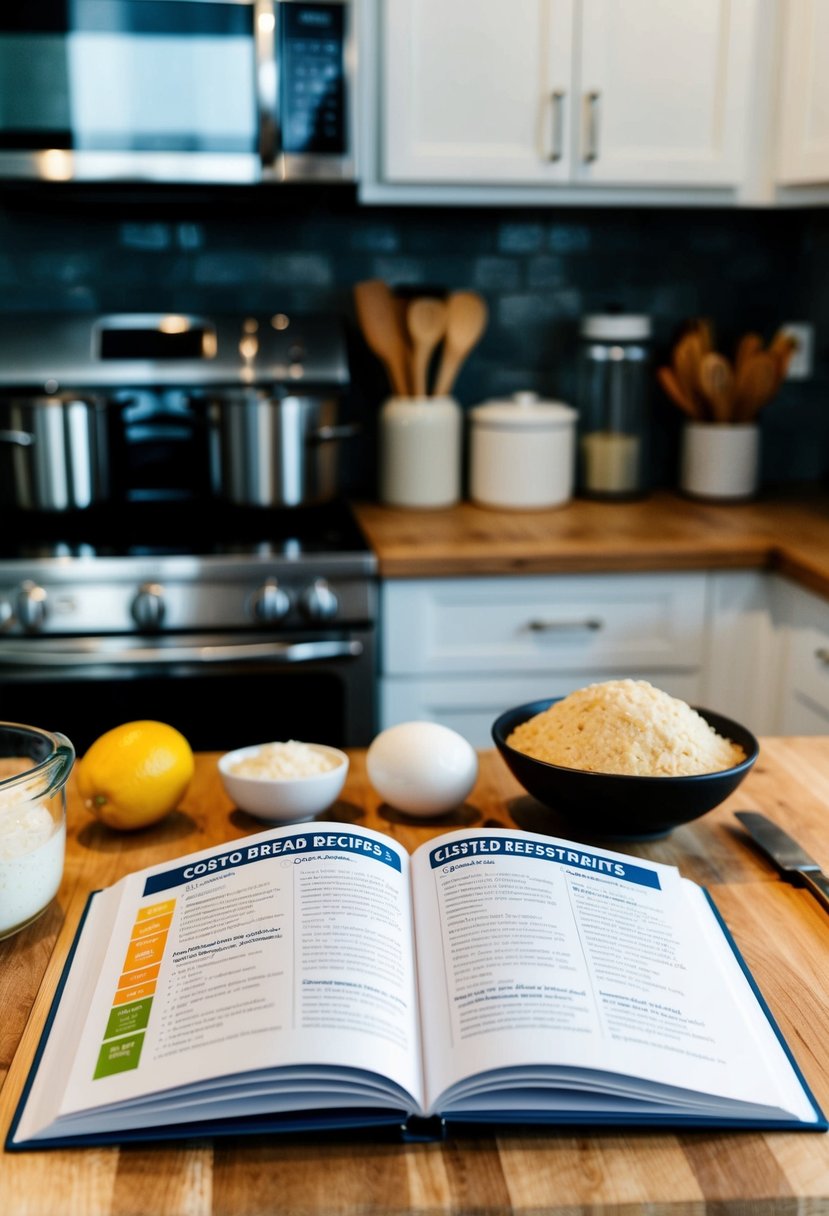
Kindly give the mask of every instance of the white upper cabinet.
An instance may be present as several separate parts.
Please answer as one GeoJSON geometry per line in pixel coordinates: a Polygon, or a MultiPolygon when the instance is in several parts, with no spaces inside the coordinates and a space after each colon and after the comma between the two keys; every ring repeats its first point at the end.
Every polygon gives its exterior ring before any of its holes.
{"type": "Polygon", "coordinates": [[[383,7],[384,63],[383,96],[384,175],[388,181],[474,183],[504,182],[539,183],[569,181],[571,160],[572,54],[574,0],[520,0],[520,6],[500,0],[388,0],[383,7]]]}
{"type": "Polygon", "coordinates": [[[826,66],[829,53],[829,3],[825,0],[787,0],[783,7],[782,52],[780,91],[780,117],[778,136],[777,183],[783,186],[791,186],[829,183],[829,73],[826,66]]]}
{"type": "Polygon", "coordinates": [[[579,180],[615,184],[675,184],[735,187],[742,179],[749,90],[752,5],[737,0],[580,0],[580,49],[575,70],[579,94],[578,143],[575,171],[579,180]]]}
{"type": "Polygon", "coordinates": [[[382,69],[379,90],[381,180],[390,183],[537,186],[587,186],[734,187],[741,181],[751,78],[751,52],[757,0],[457,0],[382,0],[379,11],[382,69]]]}

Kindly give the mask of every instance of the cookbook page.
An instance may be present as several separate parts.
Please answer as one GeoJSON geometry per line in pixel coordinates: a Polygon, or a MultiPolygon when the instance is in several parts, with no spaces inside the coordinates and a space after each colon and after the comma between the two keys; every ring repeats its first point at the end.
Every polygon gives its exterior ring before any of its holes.
{"type": "Polygon", "coordinates": [[[445,1113],[439,1097],[455,1084],[485,1070],[539,1066],[599,1070],[748,1103],[789,1105],[801,1117],[814,1120],[814,1113],[734,956],[702,891],[672,868],[623,854],[536,834],[502,831],[454,832],[420,847],[411,860],[428,1109],[445,1113]]]}
{"type": "MultiPolygon", "coordinates": [[[[100,902],[104,913],[89,926],[108,939],[94,985],[84,993],[85,1018],[79,1034],[71,1018],[73,1004],[62,1001],[50,1039],[58,1055],[68,1051],[75,1058],[59,1106],[60,1115],[118,1104],[175,1087],[277,1066],[312,1065],[365,1070],[381,1074],[420,1100],[421,1075],[414,976],[408,854],[391,839],[369,829],[315,822],[269,831],[130,876],[120,884],[119,898],[100,902]]],[[[38,1073],[41,1084],[49,1087],[48,1052],[38,1073]]]]}

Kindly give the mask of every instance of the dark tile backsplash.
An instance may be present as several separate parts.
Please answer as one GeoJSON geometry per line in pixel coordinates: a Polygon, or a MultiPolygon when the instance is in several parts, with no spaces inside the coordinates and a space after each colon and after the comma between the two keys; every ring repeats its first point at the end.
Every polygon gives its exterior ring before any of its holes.
{"type": "MultiPolygon", "coordinates": [[[[579,316],[612,306],[653,316],[655,363],[665,358],[681,322],[696,314],[712,318],[721,348],[729,352],[740,333],[753,328],[769,338],[782,321],[810,321],[816,328],[816,374],[808,381],[787,384],[762,417],[763,486],[828,479],[829,467],[829,357],[825,336],[829,315],[829,210],[611,209],[451,207],[394,208],[360,207],[348,188],[308,190],[290,187],[206,192],[8,186],[0,190],[0,323],[12,324],[14,313],[52,310],[83,311],[334,311],[346,320],[352,360],[352,387],[345,408],[365,421],[364,441],[346,469],[346,489],[374,494],[374,423],[387,384],[355,328],[350,288],[357,279],[380,277],[408,290],[473,288],[484,294],[490,309],[489,329],[456,383],[456,395],[463,406],[523,388],[577,403],[575,353],[579,316]]],[[[651,485],[675,485],[680,416],[655,389],[651,405],[652,453],[651,485]]]]}

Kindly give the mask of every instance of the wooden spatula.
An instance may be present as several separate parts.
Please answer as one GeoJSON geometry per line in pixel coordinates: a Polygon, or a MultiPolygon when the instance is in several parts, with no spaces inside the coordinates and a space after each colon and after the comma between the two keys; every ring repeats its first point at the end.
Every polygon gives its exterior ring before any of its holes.
{"type": "Polygon", "coordinates": [[[400,323],[400,315],[394,295],[388,285],[383,280],[369,280],[356,283],[353,290],[358,323],[368,345],[384,364],[394,393],[400,396],[410,395],[411,390],[409,383],[405,335],[400,323]]]}
{"type": "Polygon", "coordinates": [[[448,315],[447,305],[442,300],[426,297],[418,297],[409,304],[406,317],[408,331],[413,350],[412,361],[412,385],[415,396],[426,396],[428,391],[427,376],[430,361],[435,348],[446,332],[448,315]]]}
{"type": "Polygon", "coordinates": [[[463,362],[482,336],[488,319],[488,311],[484,299],[473,291],[458,291],[450,294],[447,301],[447,321],[444,347],[434,387],[434,395],[439,396],[450,393],[463,362]]]}

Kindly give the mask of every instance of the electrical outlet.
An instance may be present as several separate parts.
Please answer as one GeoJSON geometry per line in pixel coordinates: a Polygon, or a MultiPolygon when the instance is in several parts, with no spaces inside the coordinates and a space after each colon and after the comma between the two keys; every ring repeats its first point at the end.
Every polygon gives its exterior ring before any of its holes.
{"type": "Polygon", "coordinates": [[[814,326],[809,323],[784,323],[778,331],[792,336],[796,339],[798,344],[790,360],[786,378],[790,380],[804,380],[810,378],[813,374],[814,352],[814,326]]]}

